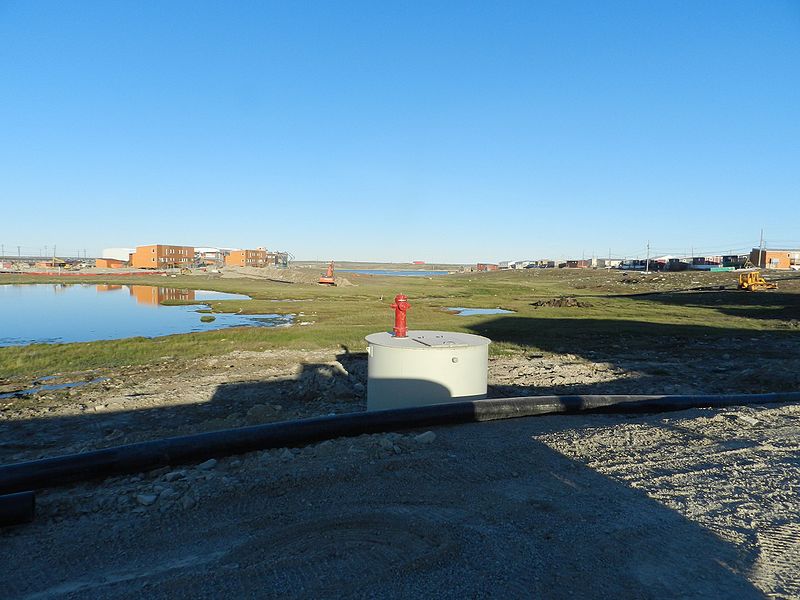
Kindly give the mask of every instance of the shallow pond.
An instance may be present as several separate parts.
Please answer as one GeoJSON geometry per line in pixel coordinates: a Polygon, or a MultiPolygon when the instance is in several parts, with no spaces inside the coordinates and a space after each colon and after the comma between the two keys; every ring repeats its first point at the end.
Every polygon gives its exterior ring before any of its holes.
{"type": "MultiPolygon", "coordinates": [[[[101,382],[109,379],[104,377],[99,377],[94,379],[74,382],[69,382],[49,384],[41,384],[31,388],[18,390],[13,392],[5,393],[0,393],[0,399],[18,397],[32,395],[46,391],[55,391],[74,388],[101,382]]],[[[38,379],[39,382],[53,379],[53,376],[43,377],[38,379]]]]}
{"type": "Polygon", "coordinates": [[[215,318],[212,322],[200,322],[203,314],[197,311],[207,309],[205,305],[164,306],[159,303],[166,300],[190,301],[249,300],[248,296],[216,292],[138,285],[25,284],[21,285],[0,285],[0,346],[25,345],[35,343],[61,343],[116,339],[139,336],[152,337],[183,333],[206,331],[238,326],[278,326],[292,324],[292,315],[273,314],[251,315],[223,313],[212,313],[215,318]]]}
{"type": "Polygon", "coordinates": [[[498,308],[474,308],[450,307],[447,310],[454,311],[457,316],[472,316],[483,315],[506,314],[514,313],[514,311],[498,308]]]}

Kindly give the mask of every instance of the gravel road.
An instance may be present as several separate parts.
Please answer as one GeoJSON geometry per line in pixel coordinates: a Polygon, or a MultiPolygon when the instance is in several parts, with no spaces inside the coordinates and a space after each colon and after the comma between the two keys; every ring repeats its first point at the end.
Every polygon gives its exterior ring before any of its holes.
{"type": "MultiPolygon", "coordinates": [[[[39,495],[36,522],[0,531],[0,598],[346,597],[359,598],[429,597],[800,598],[800,405],[786,405],[631,416],[599,415],[553,416],[338,439],[302,449],[279,449],[45,491],[39,495]]],[[[168,366],[122,370],[107,381],[31,402],[17,397],[0,412],[0,451],[4,462],[218,427],[363,409],[363,357],[318,353],[236,353],[176,371],[168,366]]],[[[674,375],[655,355],[589,359],[570,355],[497,358],[489,369],[495,395],[521,390],[593,392],[653,390],[654,383],[670,390],[722,391],[735,385],[721,358],[722,370],[674,375]]],[[[795,352],[774,360],[792,369],[795,352]]],[[[786,375],[783,385],[798,385],[786,375]]]]}

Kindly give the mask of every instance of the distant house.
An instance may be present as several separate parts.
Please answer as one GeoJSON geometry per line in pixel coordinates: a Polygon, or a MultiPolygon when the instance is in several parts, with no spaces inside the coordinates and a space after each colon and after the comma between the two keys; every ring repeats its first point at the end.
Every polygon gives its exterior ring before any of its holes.
{"type": "Polygon", "coordinates": [[[754,248],[751,252],[749,258],[753,265],[763,269],[792,270],[800,270],[800,249],[762,249],[754,248]]]}
{"type": "Polygon", "coordinates": [[[689,265],[687,261],[683,259],[675,257],[670,257],[664,267],[665,270],[670,271],[683,271],[688,269],[689,265]]]}
{"type": "Polygon", "coordinates": [[[499,265],[491,263],[477,263],[476,268],[477,272],[496,271],[499,269],[499,265]]]}
{"type": "Polygon", "coordinates": [[[565,267],[568,268],[588,268],[592,265],[589,260],[585,260],[567,260],[565,267]]]}
{"type": "Polygon", "coordinates": [[[722,258],[722,267],[744,268],[747,263],[749,259],[749,255],[723,255],[722,258]]]}
{"type": "Polygon", "coordinates": [[[622,261],[621,259],[603,258],[593,258],[590,263],[593,268],[617,268],[621,265],[622,261]]]}
{"type": "Polygon", "coordinates": [[[624,270],[640,270],[644,271],[647,265],[647,261],[643,259],[626,259],[621,262],[620,268],[624,270]]]}
{"type": "Polygon", "coordinates": [[[723,260],[723,256],[695,256],[691,258],[691,264],[696,267],[699,266],[721,266],[723,260]]]}

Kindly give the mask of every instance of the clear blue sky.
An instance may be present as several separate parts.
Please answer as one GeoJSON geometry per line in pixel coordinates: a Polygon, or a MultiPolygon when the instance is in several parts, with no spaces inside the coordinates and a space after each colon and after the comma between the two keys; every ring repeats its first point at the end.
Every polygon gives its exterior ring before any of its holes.
{"type": "Polygon", "coordinates": [[[60,251],[158,243],[290,249],[298,258],[465,262],[522,258],[642,254],[649,239],[655,253],[743,248],[757,243],[761,226],[770,245],[800,245],[800,1],[487,2],[37,2],[0,0],[0,244],[33,248],[56,244],[60,251]]]}

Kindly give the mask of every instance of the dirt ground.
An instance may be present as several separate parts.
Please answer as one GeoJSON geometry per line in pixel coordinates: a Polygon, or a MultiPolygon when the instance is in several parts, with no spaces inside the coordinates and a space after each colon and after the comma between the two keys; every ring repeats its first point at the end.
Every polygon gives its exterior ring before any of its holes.
{"type": "MultiPolygon", "coordinates": [[[[290,283],[316,284],[321,276],[325,274],[325,268],[319,269],[296,267],[283,268],[273,267],[244,267],[226,266],[218,269],[221,277],[227,279],[235,279],[244,278],[268,280],[277,282],[290,283]]],[[[347,278],[337,274],[335,278],[337,286],[349,286],[353,285],[347,278]]],[[[194,269],[192,275],[207,276],[208,270],[194,269]]]]}
{"type": "MultiPolygon", "coordinates": [[[[646,416],[592,415],[542,417],[332,440],[303,449],[278,449],[44,491],[38,495],[36,522],[0,531],[0,598],[206,597],[602,597],[647,598],[726,597],[800,598],[800,405],[717,410],[695,410],[646,416]]],[[[178,434],[365,409],[366,360],[363,354],[283,351],[238,352],[177,367],[171,363],[84,374],[85,379],[109,378],[74,389],[0,399],[0,464],[178,434]]],[[[714,347],[714,364],[698,365],[696,354],[627,353],[623,347],[605,355],[531,354],[490,360],[490,396],[560,393],[688,393],[798,389],[800,355],[787,338],[786,347],[773,347],[768,377],[742,365],[734,344],[714,347]]]]}

